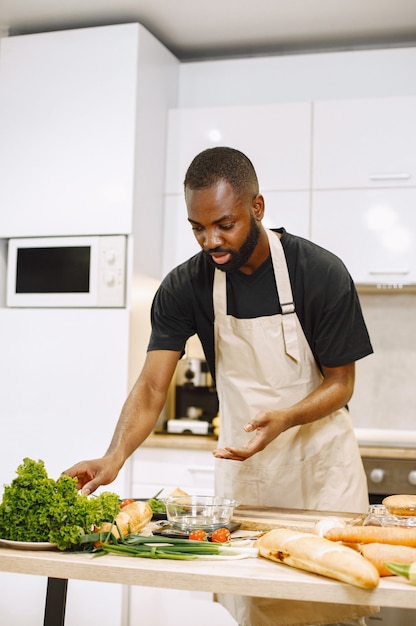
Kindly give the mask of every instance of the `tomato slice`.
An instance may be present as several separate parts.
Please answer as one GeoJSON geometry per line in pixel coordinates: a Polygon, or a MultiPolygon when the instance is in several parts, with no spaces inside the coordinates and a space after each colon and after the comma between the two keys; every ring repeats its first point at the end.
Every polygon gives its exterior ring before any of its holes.
{"type": "Polygon", "coordinates": [[[135,502],[135,500],[133,499],[124,499],[120,504],[120,508],[122,508],[131,503],[135,502]]]}
{"type": "Polygon", "coordinates": [[[223,527],[215,530],[213,532],[211,536],[211,541],[217,543],[225,543],[229,541],[231,537],[231,534],[228,528],[223,527]]]}
{"type": "Polygon", "coordinates": [[[188,538],[191,540],[204,541],[208,540],[207,539],[207,534],[204,530],[200,529],[192,531],[191,532],[188,538]]]}

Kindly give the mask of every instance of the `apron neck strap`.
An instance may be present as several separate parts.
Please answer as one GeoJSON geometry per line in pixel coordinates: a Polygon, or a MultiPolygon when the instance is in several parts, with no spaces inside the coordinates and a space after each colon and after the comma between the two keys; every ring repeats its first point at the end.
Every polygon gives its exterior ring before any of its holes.
{"type": "MultiPolygon", "coordinates": [[[[286,260],[283,248],[279,238],[275,233],[270,230],[266,229],[270,247],[271,257],[276,283],[277,290],[282,311],[282,321],[284,337],[285,341],[286,353],[296,361],[300,359],[296,321],[295,308],[286,260]]],[[[214,316],[227,314],[226,289],[226,272],[215,268],[214,274],[213,295],[214,316]]]]}

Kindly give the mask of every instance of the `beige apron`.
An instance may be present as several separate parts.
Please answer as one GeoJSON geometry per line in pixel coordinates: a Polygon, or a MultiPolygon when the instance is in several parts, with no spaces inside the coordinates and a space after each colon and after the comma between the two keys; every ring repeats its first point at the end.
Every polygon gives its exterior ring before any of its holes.
{"type": "MultiPolygon", "coordinates": [[[[218,447],[229,445],[241,448],[254,435],[244,431],[243,426],[260,411],[288,407],[305,397],[322,382],[322,378],[295,312],[287,265],[280,239],[272,231],[267,231],[282,314],[252,319],[238,319],[227,315],[226,290],[226,273],[215,270],[213,290],[216,372],[216,378],[220,407],[220,431],[218,447]]],[[[343,409],[313,423],[292,428],[280,435],[263,450],[244,462],[216,459],[216,494],[231,497],[245,504],[303,509],[354,512],[366,512],[368,508],[367,483],[356,440],[347,411],[343,409]]],[[[315,603],[308,603],[248,598],[227,595],[218,598],[242,626],[261,626],[325,624],[340,620],[352,619],[373,612],[367,608],[315,603]]]]}

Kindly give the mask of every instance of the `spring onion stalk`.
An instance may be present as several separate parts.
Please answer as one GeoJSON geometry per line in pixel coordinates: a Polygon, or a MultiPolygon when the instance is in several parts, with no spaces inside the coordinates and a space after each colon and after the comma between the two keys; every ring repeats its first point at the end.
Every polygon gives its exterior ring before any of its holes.
{"type": "Polygon", "coordinates": [[[385,565],[393,574],[405,577],[407,579],[414,585],[416,585],[416,561],[411,564],[403,564],[390,562],[386,562],[385,565]]]}
{"type": "Polygon", "coordinates": [[[154,513],[164,513],[166,512],[166,508],[165,504],[158,499],[159,495],[162,493],[163,489],[160,489],[154,496],[148,500],[148,505],[150,506],[154,513]]]}
{"type": "Polygon", "coordinates": [[[108,541],[103,542],[96,554],[100,555],[109,553],[135,557],[161,559],[189,560],[202,559],[238,559],[258,556],[258,549],[250,547],[243,547],[206,542],[196,541],[186,539],[172,538],[167,539],[159,536],[151,536],[129,535],[128,538],[108,541]]]}

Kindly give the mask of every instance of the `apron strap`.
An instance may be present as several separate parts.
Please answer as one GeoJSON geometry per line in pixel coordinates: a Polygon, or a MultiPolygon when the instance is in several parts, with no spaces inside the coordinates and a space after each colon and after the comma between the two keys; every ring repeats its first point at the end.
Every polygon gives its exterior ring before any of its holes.
{"type": "MultiPolygon", "coordinates": [[[[300,361],[300,352],[298,342],[297,322],[288,269],[283,248],[279,238],[274,232],[266,229],[269,240],[272,261],[275,277],[278,295],[282,311],[282,324],[285,347],[286,354],[298,362],[300,361]]],[[[227,309],[226,298],[226,273],[216,268],[214,274],[214,288],[216,295],[214,299],[214,318],[217,314],[226,316],[227,309]]]]}
{"type": "Polygon", "coordinates": [[[295,307],[285,255],[280,239],[273,231],[266,229],[270,245],[271,255],[276,281],[277,290],[282,311],[282,323],[286,354],[299,363],[300,358],[295,307]]]}

